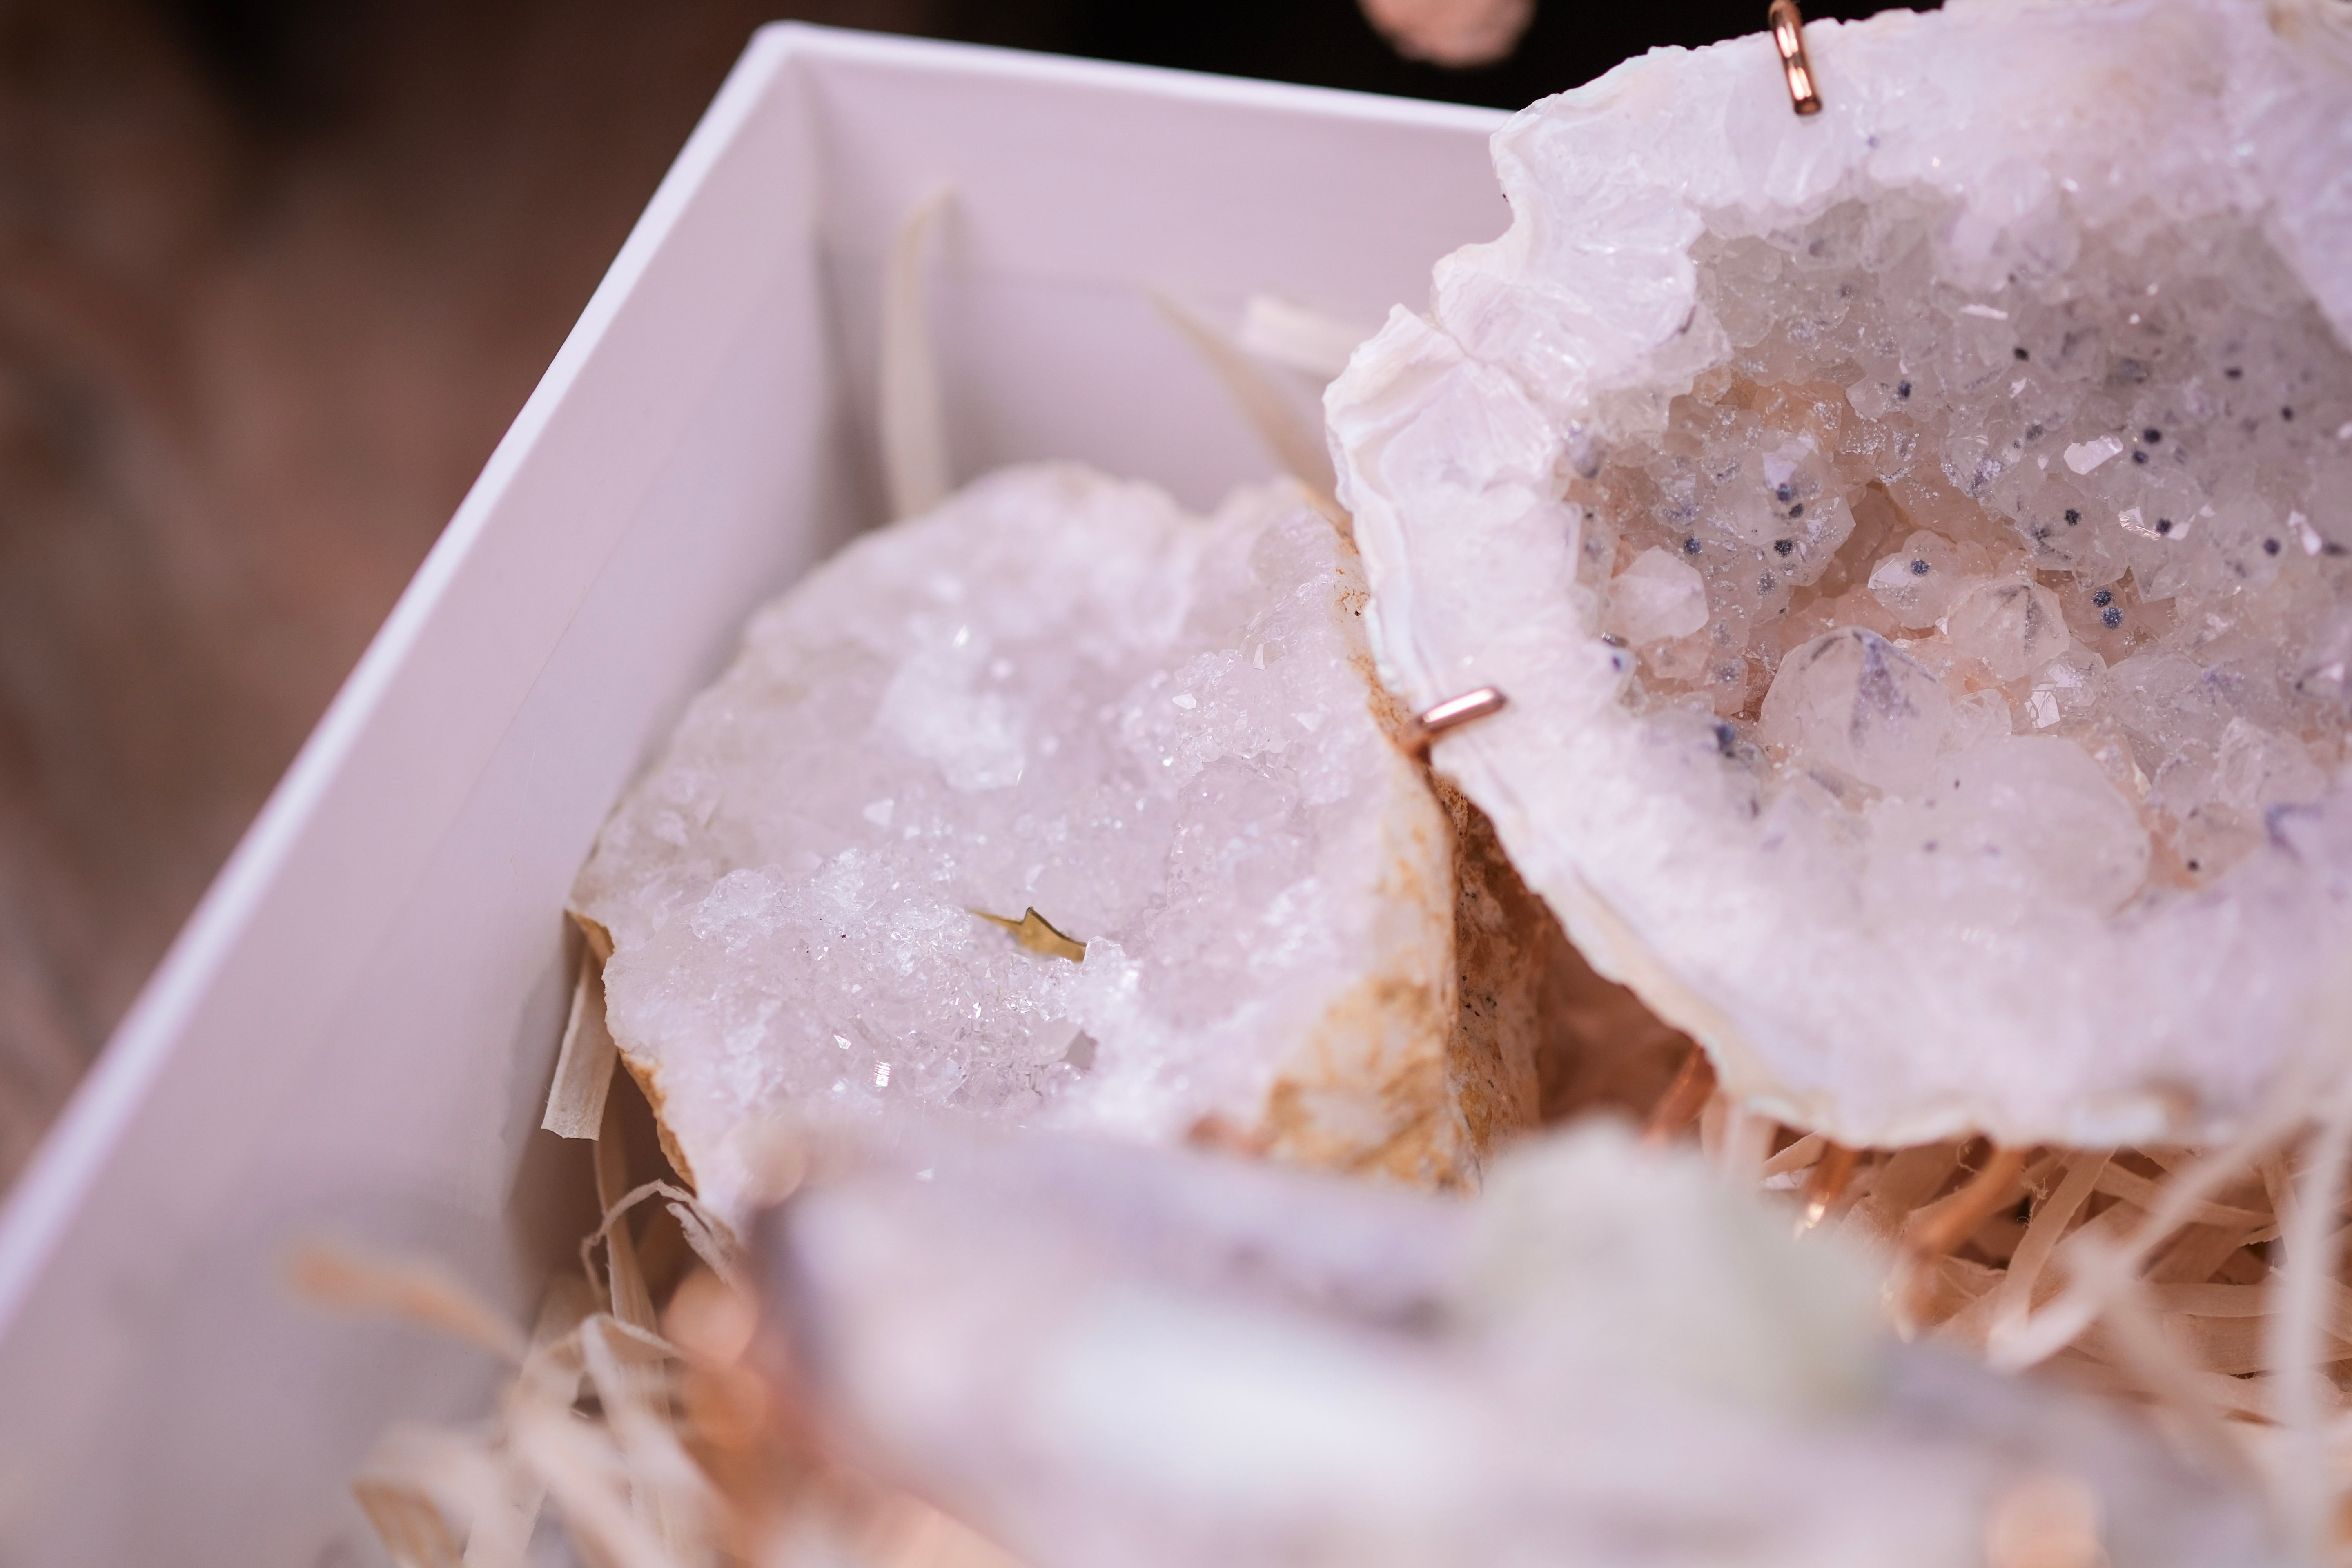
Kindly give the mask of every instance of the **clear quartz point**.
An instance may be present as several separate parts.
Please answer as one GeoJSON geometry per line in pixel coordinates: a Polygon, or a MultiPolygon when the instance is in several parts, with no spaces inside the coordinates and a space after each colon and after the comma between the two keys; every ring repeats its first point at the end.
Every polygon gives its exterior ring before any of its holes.
{"type": "Polygon", "coordinates": [[[793,1389],[887,1480],[950,1508],[1037,1568],[1298,1568],[1302,1565],[1601,1563],[1643,1568],[1851,1563],[1984,1568],[1986,1528],[2008,1499],[2059,1485],[2100,1522],[2092,1551],[2138,1568],[2277,1563],[2258,1498],[2218,1468],[2196,1469],[2113,1409],[2041,1382],[1999,1377],[1933,1345],[1897,1343],[1883,1323],[1873,1268],[1834,1236],[1791,1240],[1787,1215],[1731,1188],[1693,1152],[1646,1149],[1613,1124],[1591,1121],[1507,1151],[1477,1205],[1452,1204],[1224,1159],[1053,1139],[904,1141],[881,1157],[820,1157],[818,1178],[761,1223],[773,1325],[810,1373],[793,1389]]]}

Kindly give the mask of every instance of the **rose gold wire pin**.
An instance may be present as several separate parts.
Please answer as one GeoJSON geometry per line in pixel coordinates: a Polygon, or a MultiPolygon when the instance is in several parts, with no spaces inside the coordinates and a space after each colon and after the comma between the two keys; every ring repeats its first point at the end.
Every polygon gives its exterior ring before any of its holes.
{"type": "Polygon", "coordinates": [[[1861,1159],[1859,1149],[1831,1142],[1815,1166],[1806,1186],[1804,1213],[1794,1229],[1801,1237],[1841,1208],[1861,1159]]]}
{"type": "Polygon", "coordinates": [[[1771,0],[1768,14],[1769,28],[1783,66],[1786,83],[1794,111],[1801,117],[1820,113],[1822,104],[1813,79],[1803,39],[1803,19],[1795,0],[1771,0]]]}
{"type": "Polygon", "coordinates": [[[1496,688],[1483,687],[1437,704],[1412,720],[1407,735],[1407,749],[1416,754],[1424,752],[1440,734],[1500,711],[1508,703],[1506,696],[1496,688]]]}
{"type": "Polygon", "coordinates": [[[1643,1132],[1643,1142],[1654,1146],[1668,1143],[1694,1120],[1699,1117],[1717,1087],[1717,1076],[1704,1048],[1693,1044],[1675,1076],[1653,1110],[1643,1132]]]}

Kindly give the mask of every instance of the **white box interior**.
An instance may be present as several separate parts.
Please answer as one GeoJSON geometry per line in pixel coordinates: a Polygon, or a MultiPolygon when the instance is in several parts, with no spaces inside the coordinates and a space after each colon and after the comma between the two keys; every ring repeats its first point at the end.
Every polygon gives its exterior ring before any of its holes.
{"type": "Polygon", "coordinates": [[[1485,143],[1500,117],[1480,111],[781,26],[756,37],[535,393],[354,674],[0,1215],[0,1562],[316,1565],[381,1561],[343,1482],[387,1421],[478,1415],[497,1373],[488,1359],[403,1327],[320,1316],[282,1295],[278,1259],[290,1238],[320,1235],[433,1253],[521,1316],[589,1220],[582,1151],[537,1130],[567,989],[562,898],[610,802],[732,647],[743,615],[877,512],[869,400],[879,258],[901,215],[940,184],[956,194],[939,257],[936,312],[958,478],[1016,458],[1072,458],[1159,480],[1198,506],[1273,462],[1147,298],[1150,289],[1213,311],[1265,290],[1374,325],[1392,302],[1422,302],[1437,257],[1506,226],[1485,143]]]}

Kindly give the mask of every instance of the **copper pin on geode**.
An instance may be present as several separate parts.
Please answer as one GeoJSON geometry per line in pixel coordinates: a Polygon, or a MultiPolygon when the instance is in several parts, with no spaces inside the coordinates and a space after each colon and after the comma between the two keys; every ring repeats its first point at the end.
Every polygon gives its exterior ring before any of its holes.
{"type": "Polygon", "coordinates": [[[1768,12],[1769,29],[1783,67],[1786,83],[1794,111],[1801,117],[1820,113],[1822,104],[1812,77],[1803,38],[1803,19],[1795,0],[1772,0],[1768,12]]]}
{"type": "Polygon", "coordinates": [[[1915,1214],[1901,1240],[1895,1274],[1890,1284],[1890,1300],[1899,1329],[1906,1335],[1912,1332],[1934,1291],[1935,1274],[1944,1258],[1971,1237],[1983,1223],[2016,1198],[2029,1152],[2025,1147],[1992,1147],[1983,1164],[1960,1188],[1915,1214]]]}
{"type": "Polygon", "coordinates": [[[1987,1219],[2017,1198],[2017,1187],[2030,1151],[2021,1147],[1994,1147],[1981,1166],[1958,1190],[1919,1212],[1904,1240],[1904,1251],[1916,1267],[1930,1267],[1968,1240],[1987,1219]]]}
{"type": "Polygon", "coordinates": [[[1406,739],[1408,750],[1417,754],[1425,752],[1433,742],[1443,733],[1500,711],[1508,703],[1506,695],[1494,687],[1482,687],[1436,704],[1411,721],[1406,739]]]}
{"type": "Polygon", "coordinates": [[[1083,962],[1087,945],[1071,938],[1046,921],[1031,906],[1018,921],[972,908],[969,912],[1007,931],[1023,949],[1045,956],[1063,958],[1075,963],[1083,962]]]}
{"type": "Polygon", "coordinates": [[[1801,1236],[1820,1224],[1843,1204],[1859,1163],[1861,1151],[1851,1146],[1831,1142],[1813,1169],[1806,1188],[1804,1213],[1796,1228],[1801,1236]]]}
{"type": "Polygon", "coordinates": [[[1717,1087],[1717,1075],[1703,1048],[1693,1045],[1674,1079],[1654,1106],[1644,1126],[1643,1140],[1647,1145],[1659,1146],[1668,1142],[1701,1113],[1717,1087]]]}

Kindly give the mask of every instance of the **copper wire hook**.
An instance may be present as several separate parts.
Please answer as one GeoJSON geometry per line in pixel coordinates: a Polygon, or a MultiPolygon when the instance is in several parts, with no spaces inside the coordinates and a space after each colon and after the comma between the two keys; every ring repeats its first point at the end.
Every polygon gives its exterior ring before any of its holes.
{"type": "Polygon", "coordinates": [[[1772,0],[1768,12],[1769,28],[1783,66],[1786,83],[1794,110],[1800,116],[1816,115],[1823,106],[1813,79],[1803,40],[1803,19],[1795,0],[1772,0]]]}
{"type": "Polygon", "coordinates": [[[1446,731],[1499,712],[1508,701],[1502,692],[1492,687],[1482,687],[1440,703],[1407,721],[1406,749],[1417,755],[1425,752],[1435,739],[1446,731]]]}

